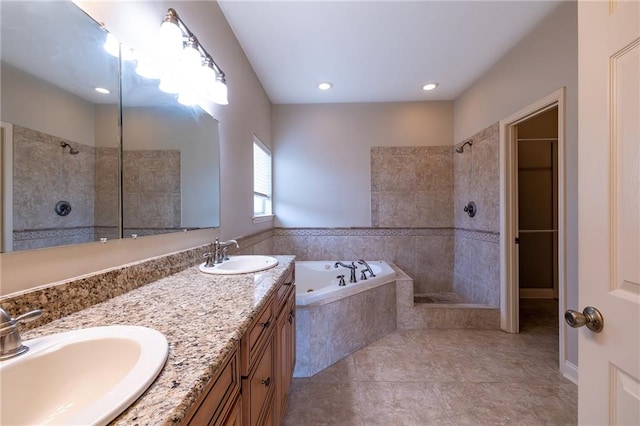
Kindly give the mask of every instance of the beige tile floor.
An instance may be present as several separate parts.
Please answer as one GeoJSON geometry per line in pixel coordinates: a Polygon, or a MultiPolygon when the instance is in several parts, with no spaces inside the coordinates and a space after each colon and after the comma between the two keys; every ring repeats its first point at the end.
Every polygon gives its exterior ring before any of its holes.
{"type": "Polygon", "coordinates": [[[284,425],[294,426],[333,425],[343,426],[404,425],[553,425],[577,424],[577,387],[558,372],[558,341],[557,304],[537,301],[523,303],[521,310],[521,334],[511,334],[490,330],[397,330],[310,378],[294,379],[284,425]],[[543,314],[531,316],[537,311],[543,314]]]}

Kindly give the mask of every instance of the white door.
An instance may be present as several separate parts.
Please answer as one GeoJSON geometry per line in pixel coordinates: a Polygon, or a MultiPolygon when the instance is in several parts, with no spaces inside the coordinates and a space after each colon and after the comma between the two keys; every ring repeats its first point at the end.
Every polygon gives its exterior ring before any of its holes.
{"type": "Polygon", "coordinates": [[[579,290],[580,310],[591,305],[603,314],[604,326],[600,333],[595,333],[584,327],[579,331],[579,424],[615,424],[640,425],[640,1],[586,1],[579,1],[578,13],[579,31],[579,290]]]}

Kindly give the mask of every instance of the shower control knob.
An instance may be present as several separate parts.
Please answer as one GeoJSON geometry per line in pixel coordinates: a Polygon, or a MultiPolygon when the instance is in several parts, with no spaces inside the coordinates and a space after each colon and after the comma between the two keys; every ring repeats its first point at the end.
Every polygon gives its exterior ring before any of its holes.
{"type": "Polygon", "coordinates": [[[55,212],[60,216],[64,216],[68,215],[71,211],[71,206],[69,202],[65,201],[59,201],[55,206],[55,212]]]}
{"type": "Polygon", "coordinates": [[[468,217],[474,217],[477,211],[477,209],[476,204],[472,201],[470,201],[464,208],[463,210],[470,216],[468,217]]]}
{"type": "Polygon", "coordinates": [[[596,333],[602,332],[603,326],[603,317],[599,310],[593,307],[587,307],[581,312],[573,310],[567,310],[564,315],[566,323],[573,328],[578,328],[586,325],[588,329],[596,333]]]}

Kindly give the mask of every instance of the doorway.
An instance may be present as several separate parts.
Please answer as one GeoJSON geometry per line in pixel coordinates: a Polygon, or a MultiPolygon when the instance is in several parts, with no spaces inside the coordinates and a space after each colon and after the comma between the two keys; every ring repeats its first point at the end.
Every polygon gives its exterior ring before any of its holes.
{"type": "Polygon", "coordinates": [[[561,89],[500,121],[500,143],[501,279],[501,327],[505,332],[516,333],[520,332],[521,299],[527,318],[544,318],[558,330],[558,343],[560,370],[564,373],[566,331],[559,320],[565,310],[565,245],[564,166],[565,90],[561,89]],[[554,313],[557,318],[550,318],[554,313]]]}
{"type": "Polygon", "coordinates": [[[558,216],[557,184],[558,178],[558,106],[533,116],[515,125],[517,173],[517,203],[518,207],[517,224],[518,231],[517,242],[518,264],[517,268],[519,301],[518,315],[520,332],[545,327],[549,329],[551,335],[558,332],[558,307],[557,303],[558,291],[558,269],[557,246],[558,216]]]}

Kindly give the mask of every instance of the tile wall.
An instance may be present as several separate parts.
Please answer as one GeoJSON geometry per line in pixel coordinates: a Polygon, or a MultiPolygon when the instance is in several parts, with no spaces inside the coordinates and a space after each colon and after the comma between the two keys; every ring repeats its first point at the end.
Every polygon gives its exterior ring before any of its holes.
{"type": "Polygon", "coordinates": [[[14,147],[13,202],[14,250],[20,250],[94,241],[93,221],[94,217],[95,182],[95,148],[78,142],[65,140],[52,135],[16,125],[13,126],[14,147]],[[60,200],[69,202],[72,210],[67,216],[56,215],[55,206],[60,200]],[[79,151],[77,155],[71,155],[68,148],[60,147],[60,142],[66,142],[79,151]]]}
{"type": "Polygon", "coordinates": [[[453,146],[436,146],[434,147],[375,147],[371,149],[371,221],[373,227],[412,228],[450,228],[454,224],[451,212],[453,205],[453,146]]]}
{"type": "Polygon", "coordinates": [[[125,229],[130,228],[139,230],[138,235],[146,235],[154,232],[146,232],[145,229],[175,229],[181,227],[181,159],[179,150],[143,150],[138,151],[126,150],[123,155],[123,173],[125,177],[123,191],[123,225],[125,229]]]}
{"type": "MultiPolygon", "coordinates": [[[[119,152],[118,148],[96,147],[68,140],[14,124],[14,161],[13,192],[14,207],[13,214],[14,235],[13,250],[23,250],[90,242],[103,238],[118,238],[119,171],[119,152]],[[57,215],[54,208],[58,201],[70,202],[72,210],[66,217],[57,215]],[[60,147],[60,142],[66,142],[79,151],[76,155],[70,154],[69,149],[60,147]]],[[[181,227],[181,159],[179,150],[148,150],[144,151],[126,151],[123,155],[123,171],[126,175],[124,191],[124,219],[125,233],[143,235],[175,231],[181,227]]]]}
{"type": "Polygon", "coordinates": [[[119,175],[119,148],[96,147],[96,160],[95,177],[96,187],[95,210],[95,225],[96,239],[103,238],[113,239],[118,237],[119,175]]]}
{"type": "Polygon", "coordinates": [[[456,236],[454,241],[453,290],[466,299],[473,302],[498,307],[500,290],[500,258],[499,233],[500,229],[499,170],[499,125],[496,123],[472,136],[473,145],[465,148],[463,153],[453,153],[454,179],[454,225],[456,229],[456,236]],[[474,201],[477,208],[477,214],[472,218],[464,211],[464,206],[470,201],[474,201]]]}
{"type": "Polygon", "coordinates": [[[296,255],[298,260],[383,260],[393,262],[413,278],[416,285],[416,292],[432,288],[437,292],[451,289],[454,239],[454,230],[450,228],[282,228],[275,228],[273,232],[273,254],[285,253],[296,255]]]}
{"type": "Polygon", "coordinates": [[[299,260],[357,259],[361,258],[391,261],[413,278],[415,293],[449,292],[454,291],[471,303],[499,307],[499,147],[498,122],[473,136],[473,147],[465,147],[464,153],[456,153],[453,146],[419,147],[375,147],[371,149],[371,228],[277,228],[273,230],[273,254],[295,254],[299,260]],[[473,219],[462,210],[469,201],[474,201],[479,210],[473,219]]]}

